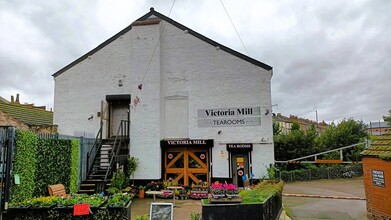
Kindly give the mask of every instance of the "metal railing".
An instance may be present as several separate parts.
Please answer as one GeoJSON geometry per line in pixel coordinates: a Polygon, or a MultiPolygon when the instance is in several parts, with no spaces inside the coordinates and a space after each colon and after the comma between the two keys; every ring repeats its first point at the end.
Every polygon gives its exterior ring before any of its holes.
{"type": "Polygon", "coordinates": [[[93,165],[98,152],[100,152],[102,144],[102,136],[103,122],[100,123],[100,128],[96,136],[93,146],[89,152],[87,154],[87,169],[86,174],[88,177],[89,172],[93,169],[93,165]]]}
{"type": "Polygon", "coordinates": [[[129,140],[129,124],[130,124],[128,120],[121,120],[121,122],[116,134],[115,139],[113,146],[113,149],[110,155],[110,159],[108,168],[107,168],[105,176],[104,181],[108,181],[107,180],[109,176],[114,170],[115,166],[115,162],[119,152],[123,144],[126,143],[126,140],[129,140]]]}

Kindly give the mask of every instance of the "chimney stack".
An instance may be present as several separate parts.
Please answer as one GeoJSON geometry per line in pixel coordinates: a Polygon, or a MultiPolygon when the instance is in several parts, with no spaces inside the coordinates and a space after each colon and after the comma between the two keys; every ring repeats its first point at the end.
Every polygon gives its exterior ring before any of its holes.
{"type": "Polygon", "coordinates": [[[19,94],[17,93],[15,102],[19,104],[19,94]]]}
{"type": "Polygon", "coordinates": [[[15,102],[14,101],[14,97],[15,96],[11,95],[11,103],[15,102]]]}

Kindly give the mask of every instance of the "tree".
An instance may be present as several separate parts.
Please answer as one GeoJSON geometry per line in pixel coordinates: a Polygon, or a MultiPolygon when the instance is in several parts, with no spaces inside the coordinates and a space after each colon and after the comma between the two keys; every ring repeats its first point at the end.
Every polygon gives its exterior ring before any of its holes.
{"type": "Polygon", "coordinates": [[[282,132],[281,131],[280,127],[279,122],[273,120],[273,135],[278,135],[282,132]]]}
{"type": "Polygon", "coordinates": [[[384,121],[386,121],[390,127],[391,125],[391,110],[389,110],[389,115],[387,116],[383,116],[384,121]]]}
{"type": "Polygon", "coordinates": [[[300,123],[296,121],[294,122],[293,123],[291,129],[291,131],[300,130],[300,123]]]}
{"type": "MultiPolygon", "coordinates": [[[[275,135],[274,139],[275,157],[277,161],[284,161],[294,159],[300,157],[322,152],[354,144],[361,142],[368,137],[366,126],[362,121],[356,121],[351,119],[341,121],[337,126],[334,122],[318,137],[315,126],[311,126],[311,128],[305,132],[299,129],[300,126],[298,122],[294,123],[290,133],[275,135]]],[[[343,150],[344,155],[344,159],[356,161],[360,159],[359,153],[363,150],[359,147],[343,150]]]]}

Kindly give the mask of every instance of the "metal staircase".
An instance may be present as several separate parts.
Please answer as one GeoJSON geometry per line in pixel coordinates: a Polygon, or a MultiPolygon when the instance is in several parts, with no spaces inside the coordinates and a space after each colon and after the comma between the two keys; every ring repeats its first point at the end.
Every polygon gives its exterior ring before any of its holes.
{"type": "Polygon", "coordinates": [[[94,144],[90,151],[87,155],[87,178],[83,180],[80,186],[79,193],[84,193],[91,194],[104,192],[110,185],[111,179],[114,171],[115,171],[117,163],[119,162],[119,158],[126,158],[129,153],[129,121],[122,120],[118,129],[117,135],[112,137],[108,139],[102,139],[102,129],[103,125],[102,122],[94,144]]]}

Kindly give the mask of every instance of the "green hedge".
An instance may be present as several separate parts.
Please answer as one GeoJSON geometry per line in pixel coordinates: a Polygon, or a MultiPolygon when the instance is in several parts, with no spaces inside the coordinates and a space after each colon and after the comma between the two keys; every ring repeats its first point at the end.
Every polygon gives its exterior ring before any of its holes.
{"type": "Polygon", "coordinates": [[[39,139],[37,135],[31,131],[21,130],[16,130],[16,145],[14,158],[13,173],[15,175],[19,175],[20,179],[20,185],[13,184],[11,187],[11,202],[19,202],[27,198],[37,197],[48,194],[48,185],[59,184],[64,184],[67,192],[74,193],[78,190],[79,146],[79,140],[51,139],[39,139]]]}
{"type": "MultiPolygon", "coordinates": [[[[15,143],[16,145],[14,157],[13,172],[12,178],[17,174],[20,178],[20,185],[13,184],[11,187],[11,201],[19,202],[27,198],[33,197],[35,188],[35,179],[37,160],[36,158],[38,142],[38,137],[33,133],[29,131],[17,130],[16,133],[15,143]]],[[[14,183],[14,181],[11,182],[14,183]]]]}
{"type": "Polygon", "coordinates": [[[70,174],[70,181],[69,192],[72,193],[72,194],[77,192],[78,188],[79,167],[79,147],[80,141],[77,139],[72,139],[71,142],[72,149],[71,150],[71,160],[70,169],[71,167],[70,174]]]}
{"type": "Polygon", "coordinates": [[[35,189],[34,196],[46,195],[48,191],[47,186],[62,183],[65,187],[67,192],[69,192],[70,175],[71,171],[70,167],[71,163],[71,140],[43,139],[38,140],[37,161],[37,167],[35,179],[36,188],[35,189]]]}
{"type": "Polygon", "coordinates": [[[289,171],[281,171],[281,179],[286,182],[303,181],[315,180],[320,179],[330,179],[345,178],[358,177],[363,175],[363,169],[362,164],[354,164],[350,165],[332,165],[325,167],[318,167],[314,166],[309,169],[304,169],[289,171]]]}

